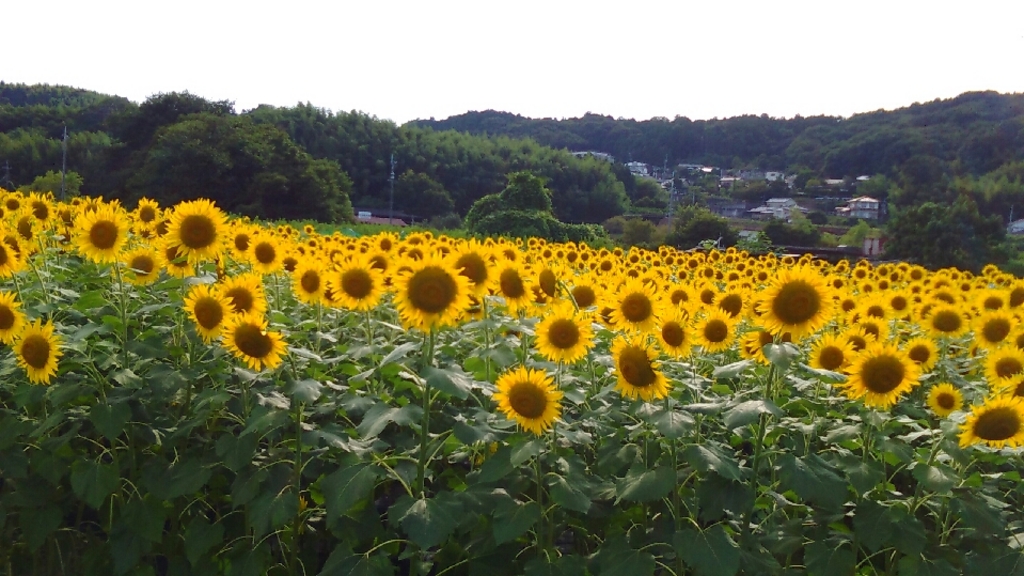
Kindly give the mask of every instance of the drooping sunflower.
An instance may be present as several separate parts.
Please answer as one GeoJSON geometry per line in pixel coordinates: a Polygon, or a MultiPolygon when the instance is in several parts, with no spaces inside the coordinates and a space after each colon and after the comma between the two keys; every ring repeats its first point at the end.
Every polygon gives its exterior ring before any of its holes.
{"type": "Polygon", "coordinates": [[[377,306],[385,290],[385,278],[381,270],[374,265],[375,261],[371,258],[354,258],[339,265],[335,271],[328,275],[328,283],[331,288],[333,302],[347,309],[362,311],[371,310],[377,306]]]}
{"type": "Polygon", "coordinates": [[[209,284],[197,284],[189,292],[184,303],[184,307],[195,324],[196,330],[207,343],[219,336],[226,320],[234,313],[230,299],[222,294],[218,286],[209,284]]]}
{"type": "Polygon", "coordinates": [[[732,345],[736,337],[735,328],[736,322],[723,311],[715,307],[708,307],[704,312],[694,323],[697,343],[707,352],[714,353],[725,350],[732,345]]]}
{"type": "Polygon", "coordinates": [[[1005,395],[992,397],[985,401],[983,405],[974,407],[961,428],[959,445],[963,448],[982,442],[993,448],[1016,447],[1024,443],[1024,399],[1005,395]]]}
{"type": "Polygon", "coordinates": [[[561,400],[564,394],[555,388],[553,379],[542,371],[530,369],[521,366],[516,369],[507,372],[496,380],[496,391],[492,398],[498,405],[499,410],[508,418],[514,420],[524,429],[538,436],[551,429],[561,412],[561,400]]]}
{"type": "Polygon", "coordinates": [[[762,314],[758,321],[765,329],[774,334],[788,332],[797,340],[820,329],[832,318],[834,307],[833,293],[829,285],[817,270],[807,267],[780,269],[771,283],[763,292],[758,306],[762,314]]]}
{"type": "Polygon", "coordinates": [[[895,345],[873,342],[855,357],[849,370],[849,377],[843,388],[846,395],[853,399],[862,399],[866,405],[886,409],[897,403],[900,397],[918,384],[919,367],[907,357],[906,353],[898,349],[895,345]]]}
{"type": "Polygon", "coordinates": [[[254,273],[246,273],[226,278],[220,287],[220,293],[231,301],[233,312],[243,314],[251,313],[261,316],[265,313],[268,307],[261,276],[254,273]]]}
{"type": "Polygon", "coordinates": [[[19,309],[21,304],[17,300],[15,294],[7,291],[0,291],[0,343],[7,344],[11,344],[18,335],[25,324],[25,316],[19,309]]]}
{"type": "Polygon", "coordinates": [[[948,416],[953,412],[961,409],[963,405],[963,397],[960,391],[950,383],[947,382],[934,385],[929,391],[927,399],[927,403],[934,413],[940,417],[944,418],[948,416]]]}
{"type": "Polygon", "coordinates": [[[416,261],[406,261],[409,270],[401,273],[397,279],[394,297],[395,305],[405,325],[425,332],[435,328],[455,325],[468,305],[470,292],[469,280],[451,267],[450,263],[431,253],[416,261]]]}
{"type": "Polygon", "coordinates": [[[663,398],[669,394],[670,386],[663,373],[658,369],[660,365],[656,360],[657,351],[648,343],[648,337],[642,334],[620,334],[614,342],[611,350],[615,364],[617,379],[616,389],[624,396],[631,399],[639,398],[649,402],[663,398]]]}
{"type": "Polygon", "coordinates": [[[613,309],[611,315],[613,324],[618,328],[642,332],[652,332],[658,323],[658,318],[662,306],[652,285],[639,279],[631,278],[622,284],[615,296],[611,300],[613,309]]]}
{"type": "Polygon", "coordinates": [[[591,328],[589,319],[584,315],[575,313],[573,306],[564,304],[551,308],[545,318],[539,322],[535,330],[537,348],[540,354],[550,361],[571,364],[584,357],[593,345],[594,332],[591,328]]]}
{"type": "Polygon", "coordinates": [[[984,374],[989,384],[990,390],[997,392],[1007,387],[1013,386],[1024,374],[1024,352],[1013,346],[1004,346],[990,351],[985,360],[984,374]]]}
{"type": "Polygon", "coordinates": [[[75,221],[75,245],[77,249],[85,258],[98,263],[111,263],[117,260],[120,251],[126,242],[130,224],[125,214],[117,207],[107,204],[102,204],[94,211],[81,211],[75,221]]]}
{"type": "Polygon", "coordinates": [[[169,246],[177,246],[179,254],[193,263],[216,258],[222,252],[226,239],[227,227],[225,214],[209,200],[200,199],[179,203],[170,216],[166,237],[169,246]]]}
{"type": "Polygon", "coordinates": [[[910,359],[918,365],[922,372],[929,372],[935,365],[939,357],[939,353],[937,345],[933,339],[926,336],[912,338],[903,345],[904,350],[910,359]]]}
{"type": "Polygon", "coordinates": [[[836,334],[825,334],[812,345],[809,355],[809,363],[811,367],[836,372],[843,372],[849,365],[855,353],[853,344],[846,337],[836,334]]]}
{"type": "Polygon", "coordinates": [[[272,369],[278,366],[282,360],[282,355],[286,353],[286,346],[279,332],[267,331],[267,322],[261,315],[253,313],[231,315],[226,322],[222,330],[223,336],[223,344],[233,355],[242,360],[253,370],[272,369]]]}
{"type": "Polygon", "coordinates": [[[127,269],[126,279],[134,285],[139,286],[151,284],[157,280],[164,265],[162,255],[153,247],[146,245],[133,249],[122,256],[121,261],[127,269]]]}
{"type": "Polygon", "coordinates": [[[667,355],[678,358],[686,357],[691,354],[694,343],[694,331],[685,312],[681,308],[664,314],[657,331],[659,348],[667,355]]]}
{"type": "Polygon", "coordinates": [[[36,384],[49,384],[52,378],[57,372],[58,359],[62,356],[61,345],[61,338],[55,334],[52,322],[42,323],[41,319],[37,319],[24,327],[14,342],[14,352],[18,365],[25,369],[30,382],[36,384]]]}

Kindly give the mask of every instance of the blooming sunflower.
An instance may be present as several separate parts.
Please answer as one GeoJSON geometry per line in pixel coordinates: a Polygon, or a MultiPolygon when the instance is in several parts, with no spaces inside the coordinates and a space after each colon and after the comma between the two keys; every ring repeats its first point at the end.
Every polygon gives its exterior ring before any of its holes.
{"type": "Polygon", "coordinates": [[[166,238],[169,246],[175,246],[179,249],[178,253],[192,263],[215,258],[222,252],[226,237],[226,215],[209,200],[201,199],[179,203],[170,217],[166,238]]]}
{"type": "Polygon", "coordinates": [[[473,239],[462,244],[452,257],[452,267],[458,270],[460,275],[464,276],[468,279],[471,292],[477,297],[484,296],[496,281],[493,262],[493,251],[488,247],[473,239]]]}
{"type": "Polygon", "coordinates": [[[561,411],[561,400],[564,394],[555,388],[553,379],[542,371],[529,369],[521,366],[516,369],[505,373],[496,381],[496,391],[492,398],[507,418],[514,420],[524,429],[538,436],[552,428],[561,411]]]}
{"type": "Polygon", "coordinates": [[[23,313],[19,309],[21,304],[16,299],[15,294],[7,291],[0,291],[0,343],[7,344],[11,344],[18,335],[25,324],[25,318],[23,313]]]}
{"type": "Polygon", "coordinates": [[[616,389],[624,396],[631,399],[641,398],[646,401],[661,399],[668,395],[670,387],[663,373],[658,370],[659,364],[656,360],[656,351],[647,342],[647,337],[641,334],[619,335],[612,346],[612,353],[615,363],[617,378],[616,389]]]}
{"type": "Polygon", "coordinates": [[[497,270],[497,276],[498,280],[496,294],[504,299],[506,307],[511,314],[530,305],[533,299],[532,286],[533,282],[528,274],[524,274],[522,265],[511,261],[505,260],[499,263],[497,270]]]}
{"type": "Polygon", "coordinates": [[[992,391],[998,391],[1004,388],[1015,385],[1024,372],[1024,352],[1013,346],[1005,346],[989,352],[985,360],[984,374],[992,391]]]}
{"type": "Polygon", "coordinates": [[[62,353],[60,348],[61,338],[55,334],[52,322],[43,323],[38,319],[25,326],[16,339],[14,345],[14,352],[18,365],[25,369],[30,382],[36,384],[49,384],[52,378],[57,373],[57,362],[62,353]]]}
{"type": "Polygon", "coordinates": [[[384,275],[379,268],[374,265],[376,261],[372,257],[364,259],[353,259],[339,265],[338,269],[329,275],[327,281],[331,289],[333,302],[351,310],[363,311],[370,310],[377,306],[385,290],[385,280],[384,275]]]}
{"type": "Polygon", "coordinates": [[[851,362],[856,353],[852,342],[843,335],[829,333],[821,336],[811,347],[809,354],[809,365],[814,368],[836,372],[844,372],[851,362]]]}
{"type": "Polygon", "coordinates": [[[927,399],[927,404],[937,416],[945,418],[953,412],[961,409],[963,405],[963,397],[960,391],[950,383],[946,382],[935,385],[929,391],[927,399]]]}
{"type": "Polygon", "coordinates": [[[694,343],[694,332],[685,312],[678,308],[665,314],[660,323],[660,328],[657,332],[659,346],[664,353],[670,356],[678,358],[690,356],[694,343]]]}
{"type": "Polygon", "coordinates": [[[922,325],[929,331],[936,336],[957,336],[964,333],[968,329],[969,325],[968,321],[963,315],[959,306],[938,301],[935,305],[930,308],[928,314],[923,318],[922,325]]]}
{"type": "Polygon", "coordinates": [[[170,244],[164,239],[160,244],[160,248],[163,255],[163,260],[165,264],[165,271],[171,276],[177,278],[185,278],[194,275],[195,271],[194,267],[185,256],[181,254],[180,250],[178,245],[170,244]]]}
{"type": "Polygon", "coordinates": [[[1011,396],[989,397],[983,405],[974,407],[961,428],[959,445],[963,448],[982,442],[993,448],[1016,447],[1024,443],[1024,399],[1011,396]]]}
{"type": "Polygon", "coordinates": [[[569,292],[572,298],[580,309],[587,309],[597,305],[599,299],[600,291],[600,287],[596,280],[589,273],[572,278],[569,292]]]}
{"type": "Polygon", "coordinates": [[[1005,309],[983,312],[974,322],[974,329],[975,339],[983,346],[990,349],[1000,346],[1014,331],[1018,323],[1017,319],[1005,309]]]}
{"type": "Polygon", "coordinates": [[[938,348],[934,340],[929,337],[917,337],[909,340],[902,346],[910,359],[918,365],[922,372],[928,372],[934,367],[938,359],[938,348]]]}
{"type": "Polygon", "coordinates": [[[643,332],[651,332],[657,325],[661,305],[651,284],[635,278],[631,278],[622,284],[613,299],[611,318],[613,324],[619,328],[643,332]]]}
{"type": "Polygon", "coordinates": [[[5,243],[0,241],[0,278],[7,278],[20,271],[24,268],[25,263],[19,253],[5,243]]]}
{"type": "Polygon", "coordinates": [[[219,336],[226,320],[233,314],[233,310],[231,300],[222,294],[218,286],[207,284],[198,284],[191,289],[184,302],[184,307],[195,324],[198,332],[204,341],[208,342],[219,336]]]}
{"type": "Polygon", "coordinates": [[[221,284],[220,293],[230,300],[234,312],[242,314],[253,313],[261,316],[266,312],[268,305],[266,299],[261,276],[254,273],[247,273],[228,278],[221,284]]]}
{"type": "Polygon", "coordinates": [[[464,309],[468,307],[470,291],[468,279],[452,268],[449,263],[434,254],[425,254],[421,259],[407,262],[409,270],[402,273],[396,280],[396,288],[394,297],[395,305],[405,325],[425,331],[435,328],[449,326],[457,323],[464,309]]]}
{"type": "Polygon", "coordinates": [[[253,370],[272,369],[278,366],[282,360],[282,355],[286,353],[286,346],[281,336],[278,332],[267,331],[267,321],[257,314],[253,313],[231,315],[226,322],[222,330],[224,337],[222,343],[233,355],[242,360],[253,370]]]}
{"type": "Polygon", "coordinates": [[[586,356],[587,352],[593,345],[593,332],[586,316],[576,314],[573,306],[564,304],[552,307],[546,317],[538,323],[535,332],[537,347],[540,354],[550,361],[571,364],[586,356]]]}
{"type": "Polygon", "coordinates": [[[843,386],[845,392],[851,399],[863,399],[865,405],[887,409],[896,403],[902,395],[908,392],[918,384],[919,367],[907,357],[906,353],[898,349],[895,345],[872,342],[859,354],[854,358],[849,372],[850,376],[843,386]]]}
{"type": "Polygon", "coordinates": [[[263,274],[272,274],[280,270],[283,265],[283,250],[278,240],[268,234],[258,234],[248,242],[247,258],[255,270],[263,274]]]}
{"type": "Polygon", "coordinates": [[[159,205],[155,200],[144,197],[138,201],[137,207],[133,215],[137,221],[147,225],[152,225],[156,223],[160,217],[161,213],[159,205]]]}
{"type": "Polygon", "coordinates": [[[324,270],[325,266],[319,259],[306,257],[298,261],[294,269],[290,274],[292,281],[293,292],[297,299],[306,304],[313,305],[323,302],[328,283],[327,274],[324,270]]]}
{"type": "Polygon", "coordinates": [[[706,352],[713,353],[723,351],[730,347],[735,339],[735,321],[722,310],[715,307],[710,307],[705,309],[703,316],[695,321],[696,341],[706,352]]]}
{"type": "Polygon", "coordinates": [[[771,333],[761,329],[757,329],[744,333],[740,338],[740,353],[746,359],[753,360],[761,364],[770,365],[770,360],[764,355],[764,346],[774,343],[775,338],[771,333]]]}
{"type": "Polygon", "coordinates": [[[126,215],[119,209],[112,205],[104,204],[97,207],[95,211],[84,211],[80,213],[75,222],[75,246],[84,257],[94,262],[101,263],[111,263],[117,260],[119,252],[127,241],[127,236],[130,226],[126,215]]]}
{"type": "Polygon", "coordinates": [[[157,280],[164,265],[161,254],[156,249],[147,245],[131,250],[122,256],[121,261],[128,270],[126,277],[128,281],[134,285],[139,286],[151,284],[157,280]]]}
{"type": "Polygon", "coordinates": [[[762,293],[758,307],[762,313],[759,322],[765,329],[774,334],[790,332],[795,341],[818,330],[832,318],[834,308],[832,291],[825,279],[814,268],[802,268],[781,269],[771,283],[762,293]]]}

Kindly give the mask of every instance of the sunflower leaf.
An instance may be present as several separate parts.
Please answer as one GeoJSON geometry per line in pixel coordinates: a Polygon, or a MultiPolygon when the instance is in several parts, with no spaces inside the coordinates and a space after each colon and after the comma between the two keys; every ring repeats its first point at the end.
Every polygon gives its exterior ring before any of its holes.
{"type": "Polygon", "coordinates": [[[432,367],[426,368],[421,375],[425,378],[428,385],[449,395],[464,401],[469,395],[473,388],[472,381],[468,375],[460,369],[454,366],[453,367],[444,369],[432,367]]]}
{"type": "Polygon", "coordinates": [[[736,545],[725,531],[721,525],[715,525],[704,531],[687,528],[675,533],[673,540],[673,547],[684,561],[688,565],[694,568],[698,576],[733,576],[739,570],[740,558],[736,545]]]}
{"type": "Polygon", "coordinates": [[[935,466],[924,464],[915,467],[913,471],[914,478],[921,482],[925,487],[934,492],[942,494],[949,492],[957,482],[958,478],[956,472],[950,468],[940,464],[935,466]]]}
{"type": "Polygon", "coordinates": [[[754,361],[746,359],[722,366],[714,369],[713,374],[714,378],[730,379],[738,376],[754,365],[754,361]]]}
{"type": "Polygon", "coordinates": [[[511,499],[502,501],[494,512],[494,521],[492,529],[495,542],[499,545],[517,538],[526,532],[540,519],[542,512],[540,505],[535,502],[519,503],[511,499]]]}
{"type": "Polygon", "coordinates": [[[767,400],[750,400],[739,404],[726,411],[724,415],[724,423],[728,429],[733,429],[742,427],[757,421],[761,414],[770,414],[780,418],[784,413],[779,407],[772,402],[767,400]]]}
{"type": "Polygon", "coordinates": [[[619,482],[616,491],[618,500],[623,500],[640,502],[658,500],[668,494],[675,486],[675,473],[670,467],[656,467],[652,469],[648,469],[641,467],[634,467],[629,470],[623,480],[619,482]]]}
{"type": "Polygon", "coordinates": [[[686,447],[683,452],[684,457],[690,465],[702,472],[713,471],[725,478],[738,481],[742,478],[741,470],[733,458],[723,453],[712,445],[698,445],[694,444],[686,447]]]}
{"type": "Polygon", "coordinates": [[[763,351],[766,358],[771,362],[783,370],[788,369],[791,364],[801,356],[802,352],[798,347],[790,343],[781,343],[779,344],[768,344],[763,347],[763,351]]]}

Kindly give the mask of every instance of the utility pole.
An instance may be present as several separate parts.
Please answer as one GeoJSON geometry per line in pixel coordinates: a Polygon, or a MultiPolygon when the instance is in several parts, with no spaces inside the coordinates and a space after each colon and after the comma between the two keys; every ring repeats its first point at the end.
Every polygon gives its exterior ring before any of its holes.
{"type": "Polygon", "coordinates": [[[62,161],[61,184],[61,200],[63,201],[65,197],[66,169],[67,145],[68,136],[66,126],[65,124],[62,141],[62,161]]]}
{"type": "Polygon", "coordinates": [[[389,214],[389,225],[393,224],[394,202],[394,191],[395,169],[395,164],[394,155],[392,152],[390,159],[390,191],[389,214]]]}
{"type": "Polygon", "coordinates": [[[12,191],[13,189],[13,183],[10,177],[10,169],[9,160],[5,160],[4,171],[4,176],[2,182],[5,185],[9,186],[12,191]]]}

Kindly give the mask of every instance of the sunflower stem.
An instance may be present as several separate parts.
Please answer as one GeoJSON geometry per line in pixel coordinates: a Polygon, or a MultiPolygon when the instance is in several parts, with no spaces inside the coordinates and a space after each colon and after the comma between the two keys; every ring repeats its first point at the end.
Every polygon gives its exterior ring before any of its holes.
{"type": "Polygon", "coordinates": [[[297,509],[292,528],[292,539],[290,547],[290,559],[288,563],[289,574],[297,574],[298,555],[301,524],[301,504],[302,500],[301,493],[302,447],[301,443],[303,408],[303,402],[297,402],[295,412],[296,428],[295,433],[295,457],[293,471],[292,483],[295,488],[297,503],[297,509]]]}
{"type": "Polygon", "coordinates": [[[485,381],[490,382],[491,378],[490,347],[491,349],[491,337],[486,296],[481,296],[481,308],[483,319],[484,340],[485,348],[483,356],[485,371],[485,381]]]}
{"type": "Polygon", "coordinates": [[[128,355],[129,329],[127,313],[127,296],[123,276],[121,272],[119,263],[115,262],[113,266],[117,278],[120,304],[120,313],[123,330],[123,339],[122,343],[123,359],[122,369],[128,370],[128,355]]]}
{"type": "MultiPolygon", "coordinates": [[[[429,434],[431,389],[428,381],[424,378],[422,402],[422,410],[423,414],[421,426],[419,458],[417,472],[417,484],[419,498],[426,498],[426,469],[428,457],[428,448],[429,434]]],[[[424,340],[424,347],[421,362],[422,366],[421,373],[428,367],[433,366],[433,359],[435,340],[435,329],[431,327],[428,336],[424,340]]]]}

